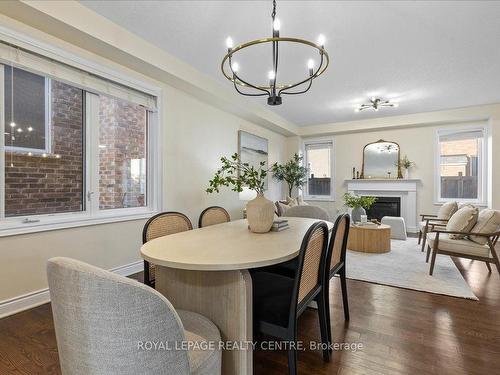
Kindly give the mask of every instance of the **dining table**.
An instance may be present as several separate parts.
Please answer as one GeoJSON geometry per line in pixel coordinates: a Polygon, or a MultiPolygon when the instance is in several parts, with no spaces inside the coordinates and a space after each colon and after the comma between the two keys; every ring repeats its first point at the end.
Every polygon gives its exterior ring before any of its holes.
{"type": "MultiPolygon", "coordinates": [[[[155,265],[155,288],[171,302],[174,308],[196,312],[210,319],[220,330],[223,347],[222,356],[222,375],[251,375],[253,371],[252,356],[253,351],[252,302],[252,282],[249,270],[281,263],[298,256],[303,238],[308,229],[317,219],[291,217],[288,220],[289,228],[278,232],[254,233],[249,230],[247,219],[237,220],[160,237],[149,241],[142,246],[140,251],[143,259],[155,265]]],[[[326,222],[330,231],[334,223],[326,222]]]]}

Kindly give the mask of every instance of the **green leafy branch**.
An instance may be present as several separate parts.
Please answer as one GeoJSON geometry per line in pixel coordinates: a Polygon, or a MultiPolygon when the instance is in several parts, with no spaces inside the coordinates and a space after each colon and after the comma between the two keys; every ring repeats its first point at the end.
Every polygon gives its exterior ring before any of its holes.
{"type": "Polygon", "coordinates": [[[364,209],[368,209],[376,202],[377,198],[372,196],[359,196],[346,192],[343,197],[346,206],[350,208],[356,208],[363,207],[364,209]]]}
{"type": "Polygon", "coordinates": [[[272,168],[265,168],[266,162],[264,161],[260,162],[257,168],[247,163],[240,162],[239,154],[235,153],[230,158],[222,157],[221,160],[222,165],[216,172],[215,176],[209,182],[209,186],[206,190],[207,193],[219,192],[220,187],[225,186],[236,192],[242,192],[244,187],[246,187],[257,192],[257,194],[263,194],[265,190],[265,179],[272,168]]]}

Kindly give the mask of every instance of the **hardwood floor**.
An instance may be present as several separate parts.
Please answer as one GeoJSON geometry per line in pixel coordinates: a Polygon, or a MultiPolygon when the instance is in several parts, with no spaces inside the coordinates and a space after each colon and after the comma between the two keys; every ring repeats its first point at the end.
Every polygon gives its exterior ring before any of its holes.
{"type": "MultiPolygon", "coordinates": [[[[344,324],[339,281],[333,279],[331,300],[333,337],[335,342],[361,343],[364,347],[358,351],[335,351],[329,364],[323,362],[320,350],[307,350],[299,353],[299,374],[321,375],[326,374],[378,375],[407,374],[457,374],[471,375],[500,374],[500,277],[495,269],[489,274],[484,263],[476,261],[458,260],[457,265],[480,300],[473,301],[348,280],[351,319],[348,324],[344,324]]],[[[60,374],[50,304],[45,305],[0,320],[0,374],[60,374]]],[[[285,351],[256,351],[254,358],[254,374],[259,375],[287,374],[287,357],[285,351]]],[[[306,342],[319,340],[319,329],[316,312],[307,310],[299,321],[299,339],[306,342]]]]}

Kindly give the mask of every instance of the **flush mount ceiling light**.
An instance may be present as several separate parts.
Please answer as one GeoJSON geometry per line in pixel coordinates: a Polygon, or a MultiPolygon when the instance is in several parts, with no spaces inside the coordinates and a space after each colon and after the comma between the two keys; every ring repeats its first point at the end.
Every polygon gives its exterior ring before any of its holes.
{"type": "Polygon", "coordinates": [[[279,36],[280,26],[280,22],[276,15],[276,0],[273,0],[273,10],[271,15],[272,19],[273,30],[272,37],[255,40],[234,47],[233,40],[229,37],[226,39],[227,53],[222,60],[221,67],[222,72],[227,79],[233,83],[236,91],[240,94],[246,96],[269,96],[267,101],[269,105],[280,105],[282,102],[282,95],[293,95],[302,94],[308,91],[312,85],[312,81],[323,73],[327,68],[329,64],[329,58],[327,53],[324,48],[325,38],[322,34],[319,36],[317,44],[307,40],[279,36]],[[279,47],[280,43],[288,43],[297,45],[304,45],[313,48],[319,55],[319,62],[317,65],[314,59],[309,59],[306,65],[309,74],[304,78],[298,80],[294,83],[279,83],[279,73],[278,69],[279,57],[279,47]],[[234,56],[240,51],[246,48],[267,43],[272,43],[272,68],[268,74],[268,84],[251,83],[244,79],[239,75],[240,65],[234,60],[234,56]]]}
{"type": "Polygon", "coordinates": [[[372,97],[369,104],[360,104],[355,110],[355,112],[359,112],[368,109],[372,109],[376,111],[377,111],[382,107],[392,107],[396,108],[400,105],[397,103],[390,102],[389,100],[382,101],[382,99],[378,98],[372,97]]]}

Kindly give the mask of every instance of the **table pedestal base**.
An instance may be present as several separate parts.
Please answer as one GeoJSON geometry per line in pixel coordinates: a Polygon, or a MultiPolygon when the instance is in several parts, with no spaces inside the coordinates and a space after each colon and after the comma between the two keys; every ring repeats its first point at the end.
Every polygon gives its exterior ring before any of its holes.
{"type": "MultiPolygon", "coordinates": [[[[202,314],[215,323],[221,333],[223,342],[229,341],[238,345],[252,342],[252,283],[250,273],[246,270],[222,271],[196,271],[176,269],[156,265],[156,289],[166,297],[173,305],[177,309],[187,310],[202,314]]],[[[222,375],[252,375],[252,348],[250,344],[247,350],[242,349],[227,350],[222,352],[222,375]]]]}

